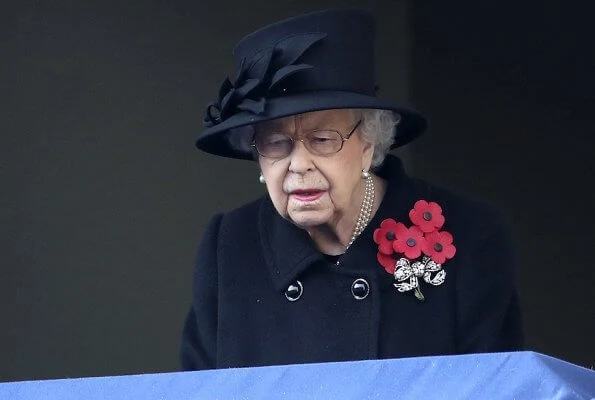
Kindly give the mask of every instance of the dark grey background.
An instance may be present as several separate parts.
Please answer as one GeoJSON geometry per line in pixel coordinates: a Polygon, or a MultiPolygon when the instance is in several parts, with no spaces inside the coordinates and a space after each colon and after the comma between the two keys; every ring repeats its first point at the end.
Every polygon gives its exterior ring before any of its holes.
{"type": "Polygon", "coordinates": [[[595,54],[588,12],[550,2],[529,7],[521,2],[433,1],[197,1],[183,0],[131,2],[125,1],[4,1],[0,6],[0,129],[0,381],[136,373],[176,370],[180,329],[190,295],[190,280],[195,249],[205,224],[213,213],[234,207],[262,193],[253,163],[221,159],[194,151],[193,142],[200,129],[203,110],[226,75],[233,73],[230,49],[246,33],[269,22],[301,12],[341,5],[357,5],[372,11],[379,19],[378,80],[383,96],[413,104],[428,117],[432,126],[424,137],[401,152],[412,173],[466,194],[487,199],[501,207],[511,221],[521,262],[519,278],[529,348],[588,367],[595,365],[593,284],[595,275],[592,259],[594,236],[593,141],[595,100],[595,54]]]}

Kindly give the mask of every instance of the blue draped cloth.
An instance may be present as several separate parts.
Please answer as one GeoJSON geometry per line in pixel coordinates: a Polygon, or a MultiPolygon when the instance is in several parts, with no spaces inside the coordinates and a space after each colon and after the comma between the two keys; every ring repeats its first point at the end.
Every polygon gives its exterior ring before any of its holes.
{"type": "Polygon", "coordinates": [[[440,399],[595,399],[595,372],[555,358],[534,352],[503,353],[446,356],[278,366],[123,376],[14,382],[0,383],[0,399],[21,400],[69,400],[128,399],[132,400],[249,399],[341,399],[399,399],[403,400],[440,399]]]}

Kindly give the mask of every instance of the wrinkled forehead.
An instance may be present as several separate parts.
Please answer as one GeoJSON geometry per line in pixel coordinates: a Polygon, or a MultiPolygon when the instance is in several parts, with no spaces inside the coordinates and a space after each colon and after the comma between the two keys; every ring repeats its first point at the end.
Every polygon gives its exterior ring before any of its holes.
{"type": "Polygon", "coordinates": [[[255,131],[260,132],[280,131],[287,132],[293,132],[299,129],[306,130],[331,128],[334,129],[341,128],[354,124],[356,118],[355,111],[350,109],[334,109],[332,110],[315,111],[276,119],[260,123],[255,126],[255,131]]]}

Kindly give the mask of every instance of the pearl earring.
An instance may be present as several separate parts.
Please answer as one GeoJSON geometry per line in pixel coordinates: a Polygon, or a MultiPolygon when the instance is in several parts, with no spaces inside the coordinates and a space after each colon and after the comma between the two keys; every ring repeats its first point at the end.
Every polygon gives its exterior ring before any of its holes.
{"type": "Polygon", "coordinates": [[[370,173],[367,171],[363,169],[362,168],[362,173],[361,175],[362,179],[368,179],[370,177],[370,173]]]}
{"type": "Polygon", "coordinates": [[[259,182],[262,184],[266,184],[264,183],[266,182],[264,177],[261,172],[259,176],[259,182]]]}

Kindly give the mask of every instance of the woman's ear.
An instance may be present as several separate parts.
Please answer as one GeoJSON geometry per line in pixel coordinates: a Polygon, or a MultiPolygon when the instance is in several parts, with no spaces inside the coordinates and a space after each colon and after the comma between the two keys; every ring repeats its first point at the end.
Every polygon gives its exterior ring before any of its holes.
{"type": "MultiPolygon", "coordinates": [[[[365,169],[367,172],[371,167],[371,163],[373,158],[374,150],[374,145],[366,140],[362,137],[361,132],[358,132],[358,136],[361,144],[362,158],[362,169],[365,169]]],[[[364,110],[358,109],[351,109],[354,121],[360,121],[358,124],[358,130],[361,130],[365,120],[364,110]]]]}
{"type": "Polygon", "coordinates": [[[374,145],[364,140],[361,140],[362,144],[362,168],[368,171],[371,169],[371,166],[375,148],[374,145]]]}

